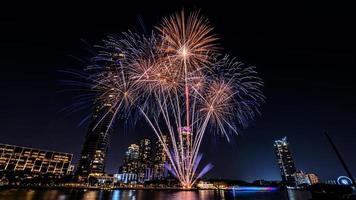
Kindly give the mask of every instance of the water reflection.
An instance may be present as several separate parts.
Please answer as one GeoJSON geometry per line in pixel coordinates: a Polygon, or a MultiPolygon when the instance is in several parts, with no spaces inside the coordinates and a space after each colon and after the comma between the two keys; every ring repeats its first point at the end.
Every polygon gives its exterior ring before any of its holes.
{"type": "Polygon", "coordinates": [[[294,190],[289,189],[288,191],[287,189],[288,196],[288,200],[298,200],[311,199],[311,195],[310,193],[306,191],[294,190]]]}
{"type": "Polygon", "coordinates": [[[88,200],[97,199],[97,191],[87,191],[89,192],[85,192],[83,196],[83,200],[88,200]]]}
{"type": "Polygon", "coordinates": [[[212,191],[204,190],[200,190],[199,193],[199,197],[204,200],[207,199],[209,199],[211,196],[210,192],[212,191]]]}
{"type": "Polygon", "coordinates": [[[120,190],[115,190],[113,193],[112,199],[114,200],[118,200],[120,195],[120,190]]]}
{"type": "Polygon", "coordinates": [[[25,200],[32,200],[35,193],[35,191],[34,190],[30,190],[26,193],[25,200]]]}
{"type": "Polygon", "coordinates": [[[286,191],[264,192],[253,192],[231,191],[202,190],[196,191],[185,191],[163,190],[115,190],[111,191],[95,190],[42,190],[20,189],[7,189],[5,190],[0,190],[0,200],[6,199],[23,200],[65,200],[70,199],[93,200],[153,200],[151,199],[159,200],[163,200],[167,199],[172,200],[245,200],[253,200],[257,199],[262,200],[299,200],[310,199],[310,194],[302,191],[286,191]]]}

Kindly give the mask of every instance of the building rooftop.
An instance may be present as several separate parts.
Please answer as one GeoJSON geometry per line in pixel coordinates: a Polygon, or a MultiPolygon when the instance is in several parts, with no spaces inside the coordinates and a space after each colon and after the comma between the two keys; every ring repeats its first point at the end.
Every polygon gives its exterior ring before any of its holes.
{"type": "Polygon", "coordinates": [[[0,143],[0,145],[3,145],[17,147],[22,148],[33,149],[41,151],[51,152],[63,154],[68,154],[73,156],[73,155],[72,153],[62,152],[50,150],[47,150],[38,148],[23,146],[14,145],[10,144],[0,143]]]}

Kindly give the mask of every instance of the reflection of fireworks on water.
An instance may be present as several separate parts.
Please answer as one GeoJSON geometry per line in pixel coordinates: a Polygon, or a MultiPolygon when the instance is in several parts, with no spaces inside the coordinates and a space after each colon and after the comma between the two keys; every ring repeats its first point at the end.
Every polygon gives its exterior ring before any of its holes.
{"type": "Polygon", "coordinates": [[[253,67],[248,67],[228,56],[220,56],[216,43],[217,38],[211,33],[213,29],[205,18],[198,13],[193,13],[187,16],[182,12],[167,18],[157,27],[157,32],[147,37],[130,32],[124,33],[119,37],[110,37],[106,39],[98,54],[93,60],[93,64],[86,69],[89,74],[87,78],[93,83],[92,89],[98,93],[98,100],[104,107],[109,105],[110,109],[100,117],[99,122],[107,116],[112,116],[111,123],[120,115],[142,116],[147,121],[162,144],[171,162],[166,166],[184,187],[190,188],[194,183],[210,169],[212,165],[208,165],[197,173],[197,167],[202,157],[199,153],[200,145],[207,128],[213,132],[224,135],[229,140],[230,133],[238,134],[238,124],[245,128],[258,112],[260,104],[264,99],[261,89],[263,84],[253,67]],[[164,142],[165,135],[170,136],[169,144],[164,142]]]}

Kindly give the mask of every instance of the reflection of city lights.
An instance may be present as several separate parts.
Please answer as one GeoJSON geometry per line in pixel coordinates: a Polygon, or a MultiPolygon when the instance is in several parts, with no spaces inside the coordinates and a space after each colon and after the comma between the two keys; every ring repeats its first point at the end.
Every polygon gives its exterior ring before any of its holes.
{"type": "Polygon", "coordinates": [[[112,200],[116,200],[119,199],[120,194],[120,190],[115,190],[113,193],[112,200]]]}
{"type": "Polygon", "coordinates": [[[35,193],[35,191],[33,190],[29,190],[26,194],[26,199],[33,199],[33,197],[35,193]]]}
{"type": "Polygon", "coordinates": [[[98,198],[97,197],[97,191],[89,191],[85,193],[83,197],[83,200],[90,200],[98,198]]]}
{"type": "Polygon", "coordinates": [[[277,190],[277,188],[271,187],[245,187],[235,186],[231,188],[235,191],[273,191],[277,190]]]}
{"type": "Polygon", "coordinates": [[[170,199],[175,200],[194,200],[198,199],[198,197],[197,193],[190,191],[181,191],[174,194],[176,195],[172,195],[172,197],[170,197],[170,199]]]}

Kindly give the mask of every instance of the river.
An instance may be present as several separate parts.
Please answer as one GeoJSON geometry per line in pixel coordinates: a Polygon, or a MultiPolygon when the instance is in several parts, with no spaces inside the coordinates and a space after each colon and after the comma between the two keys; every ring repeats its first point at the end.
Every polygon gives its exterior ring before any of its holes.
{"type": "Polygon", "coordinates": [[[163,200],[167,199],[172,200],[307,200],[311,198],[310,194],[308,192],[300,191],[285,191],[259,192],[223,191],[208,190],[190,191],[164,190],[114,190],[110,191],[102,190],[81,190],[77,189],[69,190],[59,190],[55,189],[51,190],[31,189],[2,189],[0,192],[0,200],[73,200],[115,200],[163,200]]]}

